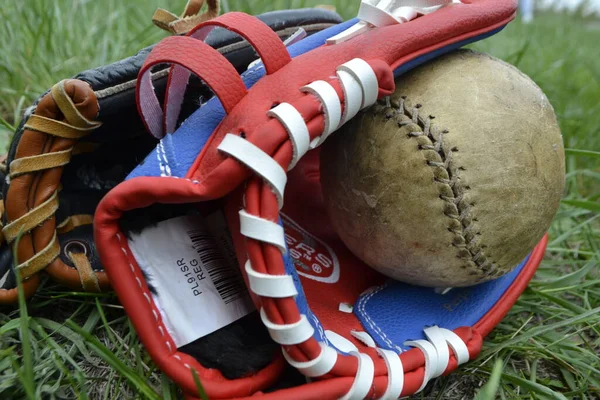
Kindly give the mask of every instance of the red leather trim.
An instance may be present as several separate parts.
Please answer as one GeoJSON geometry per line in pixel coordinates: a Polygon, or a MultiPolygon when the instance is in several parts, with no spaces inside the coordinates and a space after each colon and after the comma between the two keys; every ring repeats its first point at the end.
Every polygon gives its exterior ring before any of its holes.
{"type": "MultiPolygon", "coordinates": [[[[174,64],[170,70],[166,91],[163,116],[163,132],[175,129],[175,124],[189,76],[175,66],[183,67],[204,80],[220,100],[226,112],[230,112],[246,93],[245,85],[235,69],[220,53],[203,42],[210,31],[216,27],[221,27],[241,35],[252,45],[261,57],[268,74],[276,72],[291,61],[291,57],[278,35],[267,25],[256,18],[243,13],[233,12],[205,22],[201,23],[184,37],[178,36],[165,38],[153,48],[138,75],[138,87],[136,91],[138,110],[147,129],[156,136],[164,134],[153,130],[147,120],[148,116],[144,111],[144,107],[148,107],[148,102],[143,99],[142,89],[140,84],[153,66],[163,63],[174,64]],[[169,101],[174,93],[175,101],[169,101]]],[[[149,115],[156,112],[149,109],[149,115]]],[[[152,103],[158,101],[154,98],[152,103]]]]}
{"type": "MultiPolygon", "coordinates": [[[[511,13],[507,13],[507,16],[500,20],[495,22],[490,25],[464,33],[460,35],[449,38],[422,48],[405,57],[400,58],[393,62],[391,66],[394,69],[420,56],[430,53],[435,50],[443,48],[454,43],[460,42],[493,31],[506,25],[515,18],[516,14],[514,11],[511,13]]],[[[474,0],[479,3],[487,0],[474,0]]],[[[467,1],[463,1],[463,3],[468,3],[467,1]]],[[[507,3],[513,0],[508,0],[507,3]]]]}
{"type": "Polygon", "coordinates": [[[247,40],[254,48],[261,58],[266,70],[267,74],[272,74],[290,62],[291,58],[285,46],[279,37],[268,25],[256,18],[241,12],[231,12],[221,16],[216,19],[207,21],[200,24],[188,33],[188,36],[196,37],[199,32],[209,27],[220,26],[238,34],[247,40]]]}
{"type": "MultiPolygon", "coordinates": [[[[530,281],[543,257],[548,239],[546,234],[535,248],[526,264],[518,276],[502,298],[472,329],[465,327],[455,330],[468,344],[470,359],[476,358],[479,354],[483,339],[506,314],[530,281]]],[[[273,393],[256,395],[251,398],[272,399],[313,399],[318,400],[328,398],[338,398],[347,393],[353,382],[353,377],[343,377],[323,380],[298,387],[283,390],[273,393]]],[[[422,384],[424,359],[420,351],[413,349],[401,355],[402,362],[407,372],[405,376],[405,386],[402,396],[415,392],[422,384]]],[[[384,390],[387,386],[387,378],[376,373],[373,387],[377,389],[371,395],[381,396],[384,390]]],[[[455,370],[457,366],[455,357],[452,355],[444,376],[455,370]]],[[[376,363],[376,371],[379,369],[376,363]]]]}
{"type": "MultiPolygon", "coordinates": [[[[153,66],[166,63],[179,65],[188,69],[206,82],[221,102],[226,112],[230,112],[233,108],[246,94],[246,88],[241,78],[231,63],[218,51],[201,41],[186,36],[172,36],[164,39],[155,46],[148,56],[138,75],[138,85],[142,76],[150,70],[153,66]]],[[[139,87],[136,93],[136,102],[141,116],[141,103],[139,87]]]]}
{"type": "Polygon", "coordinates": [[[140,269],[132,255],[125,238],[119,227],[118,222],[123,213],[129,210],[146,207],[157,202],[166,203],[179,203],[210,200],[211,196],[206,187],[201,184],[189,180],[169,177],[142,177],[123,182],[111,191],[99,204],[94,221],[94,232],[99,254],[121,303],[124,307],[142,342],[156,364],[188,394],[197,393],[190,367],[196,370],[209,397],[214,399],[248,396],[259,390],[264,389],[274,384],[284,367],[284,361],[281,356],[268,366],[253,376],[234,380],[226,380],[218,370],[204,368],[196,359],[177,351],[174,343],[162,322],[161,316],[152,298],[140,269]]]}

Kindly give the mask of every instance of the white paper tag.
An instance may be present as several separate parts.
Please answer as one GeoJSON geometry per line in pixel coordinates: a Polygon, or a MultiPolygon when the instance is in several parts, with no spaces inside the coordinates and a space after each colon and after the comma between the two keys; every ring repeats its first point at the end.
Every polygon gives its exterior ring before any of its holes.
{"type": "Polygon", "coordinates": [[[156,289],[157,295],[153,294],[153,299],[160,311],[164,323],[178,348],[234,322],[255,310],[242,277],[223,215],[219,213],[215,213],[206,218],[199,216],[183,216],[160,222],[156,225],[145,229],[140,234],[130,234],[129,246],[140,267],[146,274],[149,284],[156,289]]]}

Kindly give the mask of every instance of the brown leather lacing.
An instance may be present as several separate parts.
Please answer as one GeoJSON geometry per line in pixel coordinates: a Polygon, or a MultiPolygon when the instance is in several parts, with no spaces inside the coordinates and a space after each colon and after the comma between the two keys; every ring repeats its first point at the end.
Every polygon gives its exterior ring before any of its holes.
{"type": "Polygon", "coordinates": [[[66,218],[66,219],[56,226],[56,229],[59,234],[63,234],[71,231],[79,226],[86,225],[91,225],[93,222],[93,215],[85,214],[76,214],[78,215],[73,215],[66,218]]]}
{"type": "MultiPolygon", "coordinates": [[[[61,81],[51,89],[51,96],[66,119],[66,123],[35,114],[31,115],[24,126],[25,129],[53,136],[77,140],[89,134],[100,126],[100,122],[90,121],[79,112],[72,100],[65,91],[65,81],[61,81]]],[[[57,238],[57,232],[64,233],[78,226],[92,223],[93,216],[71,216],[58,225],[49,244],[32,257],[18,264],[15,269],[25,280],[48,266],[60,253],[60,248],[57,238]]],[[[58,200],[58,189],[47,200],[2,228],[3,237],[9,244],[14,242],[17,237],[21,232],[26,233],[53,217],[59,205],[58,200]]],[[[73,146],[65,150],[15,159],[10,164],[10,179],[23,175],[63,166],[69,163],[73,150],[73,146]]],[[[77,269],[84,289],[100,291],[99,283],[86,254],[69,252],[66,254],[77,269]]]]}
{"type": "Polygon", "coordinates": [[[153,23],[162,29],[175,34],[185,34],[202,22],[215,18],[219,15],[219,0],[206,0],[207,10],[203,13],[200,13],[205,1],[205,0],[189,0],[182,14],[178,16],[164,9],[158,8],[152,18],[153,23]]]}
{"type": "MultiPolygon", "coordinates": [[[[82,287],[86,292],[96,292],[100,291],[100,288],[96,273],[95,273],[87,256],[87,254],[83,245],[84,252],[75,252],[69,251],[68,244],[65,248],[65,252],[73,264],[77,269],[82,287]]],[[[55,227],[58,234],[64,234],[80,226],[93,224],[93,215],[85,214],[76,214],[68,217],[55,227]]]]}

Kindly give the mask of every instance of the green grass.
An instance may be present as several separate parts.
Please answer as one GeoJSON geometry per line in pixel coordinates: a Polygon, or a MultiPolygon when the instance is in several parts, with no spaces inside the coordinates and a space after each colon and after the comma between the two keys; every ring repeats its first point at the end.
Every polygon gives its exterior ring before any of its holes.
{"type": "MultiPolygon", "coordinates": [[[[473,46],[514,64],[538,83],[548,96],[559,118],[567,151],[567,188],[563,202],[550,231],[551,239],[546,257],[533,281],[509,314],[488,337],[480,357],[449,377],[439,379],[417,398],[440,399],[468,398],[489,399],[591,399],[600,397],[600,275],[598,268],[600,249],[600,78],[600,22],[573,16],[546,14],[539,16],[530,26],[515,22],[499,34],[473,46]]],[[[47,284],[26,307],[0,310],[0,399],[127,398],[178,399],[177,389],[154,365],[140,344],[128,319],[113,294],[96,295],[66,292],[47,284]]],[[[180,0],[117,1],[29,0],[20,2],[0,0],[0,115],[7,123],[0,126],[0,147],[4,148],[24,108],[53,84],[82,70],[115,61],[159,40],[164,34],[149,22],[157,5],[179,13],[184,2],[180,0]]],[[[288,8],[325,3],[321,1],[230,1],[222,8],[258,13],[277,8],[288,8]]],[[[338,10],[347,18],[354,16],[358,1],[335,1],[338,10]]]]}

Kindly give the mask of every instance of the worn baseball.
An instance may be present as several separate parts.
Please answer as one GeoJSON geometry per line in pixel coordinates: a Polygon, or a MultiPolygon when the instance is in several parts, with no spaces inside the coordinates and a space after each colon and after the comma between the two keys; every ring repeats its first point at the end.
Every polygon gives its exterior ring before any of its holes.
{"type": "Polygon", "coordinates": [[[331,222],[347,247],[360,259],[386,276],[412,284],[437,287],[456,287],[473,285],[502,276],[521,263],[548,229],[559,204],[565,181],[564,152],[562,138],[552,106],[540,88],[530,79],[514,67],[489,55],[461,49],[423,65],[397,79],[395,94],[362,112],[328,139],[321,152],[321,177],[323,192],[331,222]]]}

